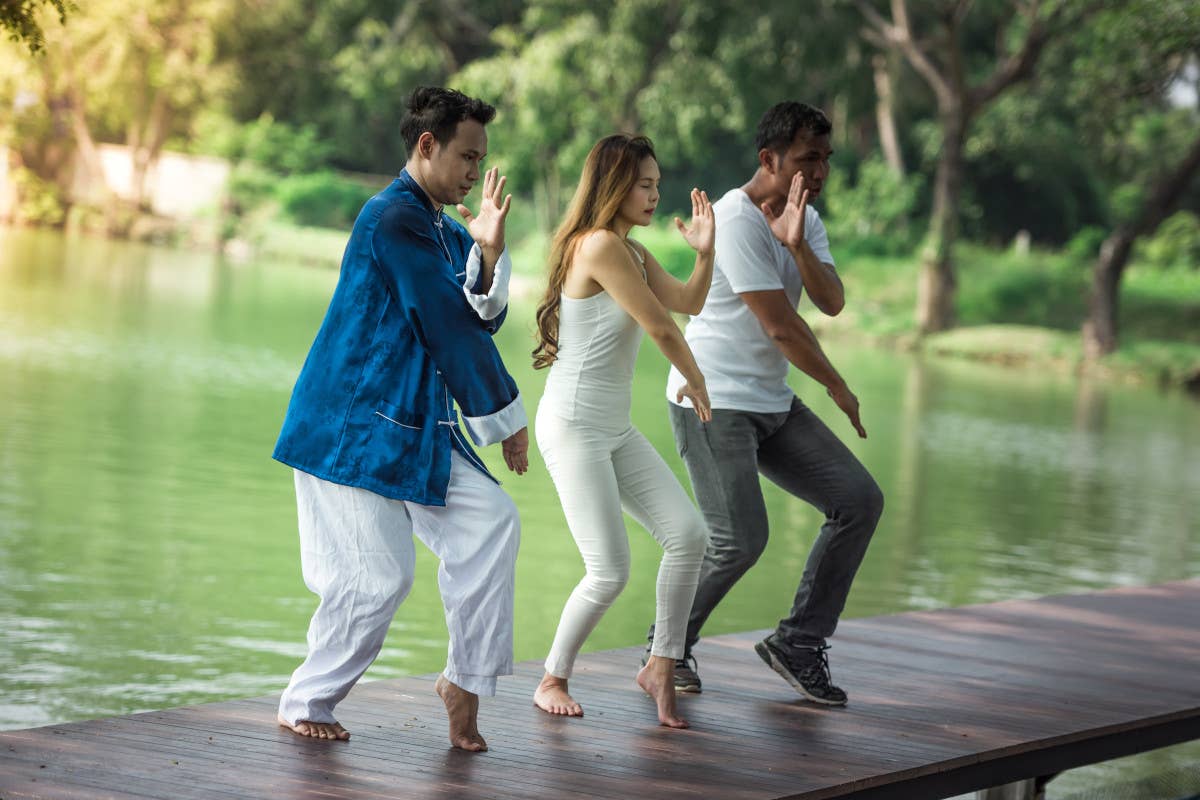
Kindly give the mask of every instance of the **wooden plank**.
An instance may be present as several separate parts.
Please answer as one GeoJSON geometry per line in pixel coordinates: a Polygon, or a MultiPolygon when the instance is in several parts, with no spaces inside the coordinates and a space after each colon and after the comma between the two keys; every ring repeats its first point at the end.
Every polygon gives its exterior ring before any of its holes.
{"type": "Polygon", "coordinates": [[[480,726],[493,749],[485,755],[469,755],[448,748],[443,711],[428,676],[360,684],[339,707],[339,716],[354,733],[350,743],[307,741],[276,726],[274,696],[0,733],[0,798],[133,796],[183,798],[297,796],[308,798],[487,798],[724,797],[732,800],[943,797],[1200,737],[1200,633],[1200,580],[1165,585],[845,621],[831,658],[835,677],[852,695],[848,708],[829,709],[806,702],[761,663],[751,647],[766,631],[710,637],[697,648],[705,694],[680,697],[681,712],[694,724],[687,732],[656,727],[654,705],[633,683],[642,646],[584,654],[571,688],[587,711],[583,719],[554,718],[534,708],[530,699],[542,666],[526,661],[481,706],[480,726]]]}

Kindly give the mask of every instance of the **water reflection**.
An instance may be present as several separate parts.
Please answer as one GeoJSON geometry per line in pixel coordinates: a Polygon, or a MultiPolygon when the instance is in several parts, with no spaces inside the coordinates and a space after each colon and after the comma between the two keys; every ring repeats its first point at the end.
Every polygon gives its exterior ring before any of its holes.
{"type": "MultiPolygon", "coordinates": [[[[276,264],[230,264],[212,256],[36,233],[0,231],[0,693],[0,729],[277,691],[303,654],[304,629],[315,602],[300,580],[290,475],[268,458],[292,382],[322,316],[336,276],[331,270],[276,264]]],[[[830,353],[861,399],[870,439],[859,441],[832,402],[801,375],[793,385],[869,467],[887,495],[887,509],[846,609],[853,616],[1180,578],[1198,574],[1200,406],[1179,395],[976,365],[833,347],[830,353]]],[[[543,658],[563,602],[583,570],[548,476],[534,451],[529,475],[504,480],[522,512],[524,535],[518,570],[516,657],[543,658]]],[[[765,484],[773,535],[767,553],[714,614],[707,633],[766,627],[786,611],[822,517],[805,503],[765,484]]],[[[432,556],[419,548],[417,584],[401,610],[371,678],[432,671],[443,664],[445,636],[432,556]]],[[[591,649],[627,645],[640,639],[652,615],[658,545],[630,521],[633,573],[627,589],[588,643],[591,649]]],[[[635,422],[687,483],[666,421],[663,358],[646,346],[635,377],[635,422]]],[[[532,408],[545,377],[529,368],[530,324],[519,308],[496,339],[532,408]]]]}

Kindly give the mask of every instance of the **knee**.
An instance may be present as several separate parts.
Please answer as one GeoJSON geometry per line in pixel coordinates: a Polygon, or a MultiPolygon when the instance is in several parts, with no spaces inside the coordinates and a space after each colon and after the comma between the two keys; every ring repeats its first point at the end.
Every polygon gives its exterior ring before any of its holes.
{"type": "Polygon", "coordinates": [[[496,530],[499,541],[506,548],[511,548],[514,557],[520,542],[520,520],[518,511],[514,502],[507,494],[502,494],[502,500],[498,502],[495,509],[496,521],[496,530]]]}
{"type": "Polygon", "coordinates": [[[873,479],[868,478],[867,482],[861,489],[859,502],[863,515],[871,520],[872,524],[878,521],[882,514],[884,507],[884,496],[881,489],[873,479]]]}
{"type": "Polygon", "coordinates": [[[852,491],[848,493],[848,501],[844,504],[842,513],[850,519],[856,521],[866,527],[868,534],[873,531],[876,524],[882,515],[884,504],[884,495],[875,481],[868,474],[853,487],[852,491]]]}
{"type": "Polygon", "coordinates": [[[743,570],[748,569],[755,564],[766,548],[768,537],[767,525],[747,525],[731,530],[728,535],[714,536],[710,548],[715,559],[727,567],[743,570]]]}
{"type": "Polygon", "coordinates": [[[702,559],[710,541],[709,532],[707,526],[699,515],[693,515],[677,528],[669,540],[668,551],[685,559],[698,561],[702,559]]]}
{"type": "Polygon", "coordinates": [[[581,590],[586,599],[594,603],[607,607],[615,601],[628,582],[629,574],[629,564],[618,565],[602,570],[589,570],[581,584],[581,590]]]}

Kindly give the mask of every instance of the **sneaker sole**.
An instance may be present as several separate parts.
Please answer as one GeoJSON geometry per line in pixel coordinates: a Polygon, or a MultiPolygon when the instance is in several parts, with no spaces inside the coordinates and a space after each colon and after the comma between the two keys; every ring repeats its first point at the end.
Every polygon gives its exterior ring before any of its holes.
{"type": "Polygon", "coordinates": [[[701,686],[697,684],[689,684],[684,686],[676,685],[675,687],[676,693],[689,694],[698,694],[702,693],[701,686]]]}
{"type": "Polygon", "coordinates": [[[763,642],[757,642],[754,647],[755,651],[768,666],[786,680],[798,693],[811,702],[831,706],[841,706],[846,705],[846,701],[837,701],[820,698],[809,693],[804,688],[776,656],[772,650],[763,642]]]}

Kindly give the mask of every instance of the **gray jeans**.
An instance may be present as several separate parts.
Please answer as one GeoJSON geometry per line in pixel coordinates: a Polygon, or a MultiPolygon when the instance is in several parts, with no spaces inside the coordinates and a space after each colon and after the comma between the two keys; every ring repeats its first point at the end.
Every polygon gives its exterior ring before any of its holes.
{"type": "Polygon", "coordinates": [[[882,512],[884,495],[858,459],[808,407],[795,397],[789,412],[769,413],[714,409],[711,423],[701,424],[694,411],[668,403],[676,445],[691,478],[696,499],[710,529],[710,538],[686,632],[689,652],[711,612],[764,551],[768,538],[768,519],[758,475],[762,474],[778,486],[822,511],[827,517],[813,545],[789,615],[778,623],[778,636],[793,647],[818,647],[834,632],[854,578],[882,512]]]}

